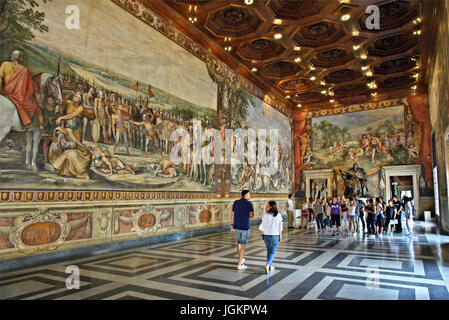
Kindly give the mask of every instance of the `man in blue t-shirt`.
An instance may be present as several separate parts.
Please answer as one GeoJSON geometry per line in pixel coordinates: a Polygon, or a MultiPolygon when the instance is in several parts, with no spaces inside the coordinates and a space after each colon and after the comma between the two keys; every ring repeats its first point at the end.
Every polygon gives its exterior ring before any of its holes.
{"type": "Polygon", "coordinates": [[[237,242],[238,260],[238,264],[237,269],[241,270],[248,268],[244,264],[244,258],[243,258],[250,231],[250,218],[254,217],[254,209],[252,203],[249,201],[250,197],[250,190],[243,190],[241,194],[242,196],[241,200],[236,200],[233,205],[231,217],[231,231],[235,230],[236,234],[237,242]]]}

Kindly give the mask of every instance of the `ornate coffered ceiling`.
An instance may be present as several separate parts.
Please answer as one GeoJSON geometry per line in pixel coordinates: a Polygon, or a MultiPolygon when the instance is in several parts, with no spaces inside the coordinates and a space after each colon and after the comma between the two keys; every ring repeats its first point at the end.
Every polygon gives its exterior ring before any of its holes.
{"type": "Polygon", "coordinates": [[[425,85],[424,76],[427,57],[422,56],[425,40],[421,38],[429,19],[422,14],[424,1],[420,0],[381,1],[371,0],[254,0],[250,6],[243,0],[139,0],[168,19],[180,29],[241,74],[259,86],[269,94],[283,100],[291,110],[297,110],[298,104],[311,110],[336,105],[367,102],[400,97],[415,92],[425,85]],[[365,11],[368,5],[377,5],[380,11],[380,29],[370,30],[365,22],[369,16],[365,11]],[[348,14],[347,21],[341,18],[348,14]]]}

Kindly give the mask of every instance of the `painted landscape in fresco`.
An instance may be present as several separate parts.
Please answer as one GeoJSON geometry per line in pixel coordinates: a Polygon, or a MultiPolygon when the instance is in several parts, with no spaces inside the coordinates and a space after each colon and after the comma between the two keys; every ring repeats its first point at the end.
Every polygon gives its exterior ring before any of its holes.
{"type": "Polygon", "coordinates": [[[315,168],[342,168],[351,167],[354,161],[368,173],[383,165],[412,163],[419,158],[419,142],[415,141],[418,134],[412,130],[406,134],[404,122],[404,110],[402,106],[382,109],[321,117],[312,119],[312,148],[311,165],[315,168]]]}
{"type": "MultiPolygon", "coordinates": [[[[23,64],[30,72],[39,94],[45,95],[30,124],[28,143],[25,133],[10,132],[4,139],[0,136],[0,187],[5,188],[17,187],[34,188],[130,189],[159,190],[209,191],[215,189],[214,166],[203,166],[204,170],[191,166],[176,165],[170,161],[169,153],[173,145],[169,140],[171,133],[179,127],[191,132],[193,119],[202,120],[203,129],[216,126],[217,85],[210,79],[204,63],[164,36],[108,0],[65,0],[51,1],[37,0],[39,6],[32,9],[38,14],[16,31],[12,25],[9,33],[3,33],[0,40],[9,53],[2,52],[2,62],[6,63],[15,48],[23,52],[23,64]],[[66,8],[70,4],[80,8],[80,30],[66,29],[66,8]],[[32,146],[32,140],[38,143],[36,162],[30,151],[30,160],[26,163],[26,145],[32,146]]],[[[0,102],[0,111],[13,105],[2,96],[0,102]]],[[[15,9],[24,12],[26,8],[16,1],[15,9]]],[[[24,83],[16,80],[18,87],[24,83]]]]}
{"type": "Polygon", "coordinates": [[[258,98],[254,96],[245,90],[239,90],[233,95],[231,103],[233,108],[232,113],[231,127],[234,129],[246,129],[251,128],[256,130],[261,129],[267,129],[267,154],[269,155],[270,146],[269,133],[269,129],[278,129],[278,135],[279,155],[278,166],[279,170],[274,175],[262,175],[260,169],[259,165],[248,164],[246,156],[248,151],[246,138],[245,143],[245,155],[244,164],[239,164],[231,165],[231,192],[239,192],[245,188],[257,193],[283,192],[287,193],[291,191],[293,174],[292,169],[293,162],[292,157],[292,139],[291,126],[288,118],[258,98]]]}

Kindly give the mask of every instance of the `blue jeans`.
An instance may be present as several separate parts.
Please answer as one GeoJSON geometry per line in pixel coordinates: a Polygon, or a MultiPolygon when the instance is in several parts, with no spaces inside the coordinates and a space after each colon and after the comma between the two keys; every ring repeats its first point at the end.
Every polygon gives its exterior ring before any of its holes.
{"type": "Polygon", "coordinates": [[[263,239],[266,245],[267,249],[267,264],[270,266],[272,266],[272,262],[273,262],[276,251],[276,249],[279,243],[279,235],[263,235],[263,239]]]}
{"type": "Polygon", "coordinates": [[[249,237],[250,231],[251,230],[245,230],[235,229],[235,230],[237,241],[240,244],[246,245],[249,237]]]}

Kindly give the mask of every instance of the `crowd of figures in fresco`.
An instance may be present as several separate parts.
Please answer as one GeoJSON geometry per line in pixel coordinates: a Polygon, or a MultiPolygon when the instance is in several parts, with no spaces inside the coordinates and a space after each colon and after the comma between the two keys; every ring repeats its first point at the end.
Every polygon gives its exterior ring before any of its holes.
{"type": "Polygon", "coordinates": [[[67,6],[65,2],[33,1],[34,6],[30,9],[22,2],[10,1],[4,9],[11,17],[8,34],[0,32],[0,43],[5,50],[0,53],[1,74],[0,125],[0,182],[17,181],[21,187],[40,188],[43,183],[65,188],[110,188],[200,191],[215,190],[215,165],[204,161],[214,142],[214,137],[208,137],[203,133],[210,128],[220,129],[224,143],[224,118],[232,119],[232,129],[280,129],[282,139],[279,150],[278,169],[275,174],[263,175],[263,166],[250,164],[231,164],[231,192],[239,192],[246,187],[258,192],[288,191],[291,187],[292,177],[291,123],[288,118],[249,92],[245,92],[245,99],[233,99],[227,115],[226,108],[217,103],[217,85],[203,59],[199,59],[166,37],[165,32],[159,32],[139,22],[116,5],[105,0],[103,4],[112,14],[106,14],[93,3],[77,0],[76,4],[81,11],[88,11],[95,24],[95,34],[87,27],[72,32],[56,21],[67,6]],[[192,157],[195,120],[201,121],[201,161],[197,164],[190,164],[192,159],[183,159],[183,163],[175,164],[169,155],[175,144],[181,143],[184,150],[190,148],[192,157]],[[127,42],[127,50],[133,52],[134,60],[117,52],[105,50],[111,43],[118,43],[127,42]],[[106,29],[119,18],[127,23],[127,28],[118,28],[106,33],[96,31],[106,29]],[[178,129],[186,130],[190,139],[181,138],[177,141],[170,141],[171,134],[178,129]]]}
{"type": "Polygon", "coordinates": [[[420,136],[416,129],[409,109],[405,109],[405,124],[404,120],[404,110],[400,106],[387,109],[388,114],[369,111],[364,112],[363,119],[371,122],[361,124],[356,120],[357,115],[344,115],[330,116],[314,119],[313,130],[313,138],[309,143],[304,156],[304,166],[323,166],[327,165],[336,166],[342,165],[346,162],[359,162],[366,167],[369,171],[382,164],[403,163],[412,163],[419,159],[419,142],[416,138],[420,136]]]}
{"type": "MultiPolygon", "coordinates": [[[[173,178],[183,174],[192,181],[212,186],[214,182],[214,169],[212,165],[195,165],[185,164],[177,167],[170,159],[170,151],[175,142],[170,140],[172,132],[177,129],[183,129],[193,135],[193,119],[186,119],[182,114],[165,110],[158,104],[155,108],[150,101],[153,95],[150,88],[146,96],[137,93],[134,99],[105,89],[81,78],[55,75],[39,74],[30,79],[26,77],[20,78],[15,75],[22,69],[29,72],[23,64],[24,59],[23,52],[15,51],[11,60],[2,64],[3,85],[7,88],[4,97],[12,97],[14,92],[24,90],[28,81],[39,87],[39,92],[31,97],[37,102],[24,102],[32,107],[27,110],[18,111],[22,125],[26,128],[27,134],[38,130],[37,140],[42,139],[42,148],[39,147],[39,140],[35,142],[34,153],[42,153],[44,164],[49,162],[59,175],[89,180],[89,169],[100,175],[133,174],[142,170],[154,177],[173,178]],[[132,159],[139,157],[149,158],[156,154],[160,156],[160,161],[145,168],[137,168],[132,159]]],[[[31,137],[26,146],[27,168],[37,171],[42,168],[37,163],[37,154],[31,157],[31,137]]],[[[206,115],[202,121],[203,129],[210,128],[210,120],[206,115]]],[[[8,137],[5,141],[10,148],[15,148],[14,140],[8,137]]],[[[9,100],[19,106],[25,103],[21,101],[9,100]]],[[[10,127],[1,138],[11,131],[20,131],[10,127]]],[[[22,97],[26,97],[29,92],[24,92],[22,97]]],[[[203,144],[210,144],[210,139],[203,144]]]]}
{"type": "Polygon", "coordinates": [[[231,173],[231,181],[233,185],[240,189],[249,189],[255,192],[260,192],[276,190],[287,190],[290,188],[292,177],[292,171],[291,167],[292,163],[290,154],[282,153],[282,147],[279,147],[279,151],[278,170],[275,174],[271,175],[260,169],[263,167],[267,168],[268,166],[263,166],[258,163],[254,164],[248,164],[247,160],[244,161],[245,164],[232,166],[231,173]]]}
{"type": "MultiPolygon", "coordinates": [[[[58,75],[41,74],[35,75],[31,81],[40,88],[35,97],[42,96],[28,113],[23,110],[29,119],[28,125],[21,116],[21,125],[26,127],[26,136],[35,131],[39,133],[26,140],[26,164],[28,169],[39,171],[43,169],[63,176],[81,179],[92,179],[92,173],[107,179],[118,174],[137,175],[142,174],[150,178],[175,179],[181,176],[195,183],[199,183],[206,187],[213,186],[215,182],[215,165],[203,163],[206,156],[202,154],[209,151],[215,137],[202,137],[201,152],[202,156],[200,164],[183,163],[177,166],[170,158],[170,152],[175,143],[180,142],[184,147],[192,149],[194,119],[185,117],[181,111],[174,112],[150,101],[154,95],[149,87],[147,95],[140,93],[136,83],[136,97],[122,95],[73,74],[58,71],[58,75]],[[175,141],[170,141],[170,137],[176,129],[182,129],[189,133],[189,139],[185,138],[175,141]]],[[[270,164],[248,164],[248,156],[244,157],[244,163],[231,165],[231,182],[237,189],[250,189],[256,192],[267,192],[289,189],[292,177],[292,164],[291,153],[285,146],[285,141],[280,142],[276,153],[278,157],[276,173],[271,174],[263,170],[269,168],[270,164]]],[[[12,68],[27,70],[23,63],[25,60],[22,52],[16,51],[11,60],[3,63],[3,69],[12,68]]],[[[11,93],[25,87],[23,80],[4,83],[11,93]]],[[[206,115],[200,119],[203,132],[212,127],[210,118],[206,115]]],[[[16,148],[17,142],[8,135],[5,143],[12,149],[16,148]]],[[[270,158],[270,140],[266,144],[266,156],[270,158]]],[[[248,138],[243,143],[248,151],[248,138]]],[[[134,180],[142,183],[148,180],[134,180]]],[[[13,77],[16,71],[10,71],[13,77]]],[[[10,109],[15,110],[11,104],[10,109]]],[[[16,130],[12,128],[7,132],[16,130]]]]}

